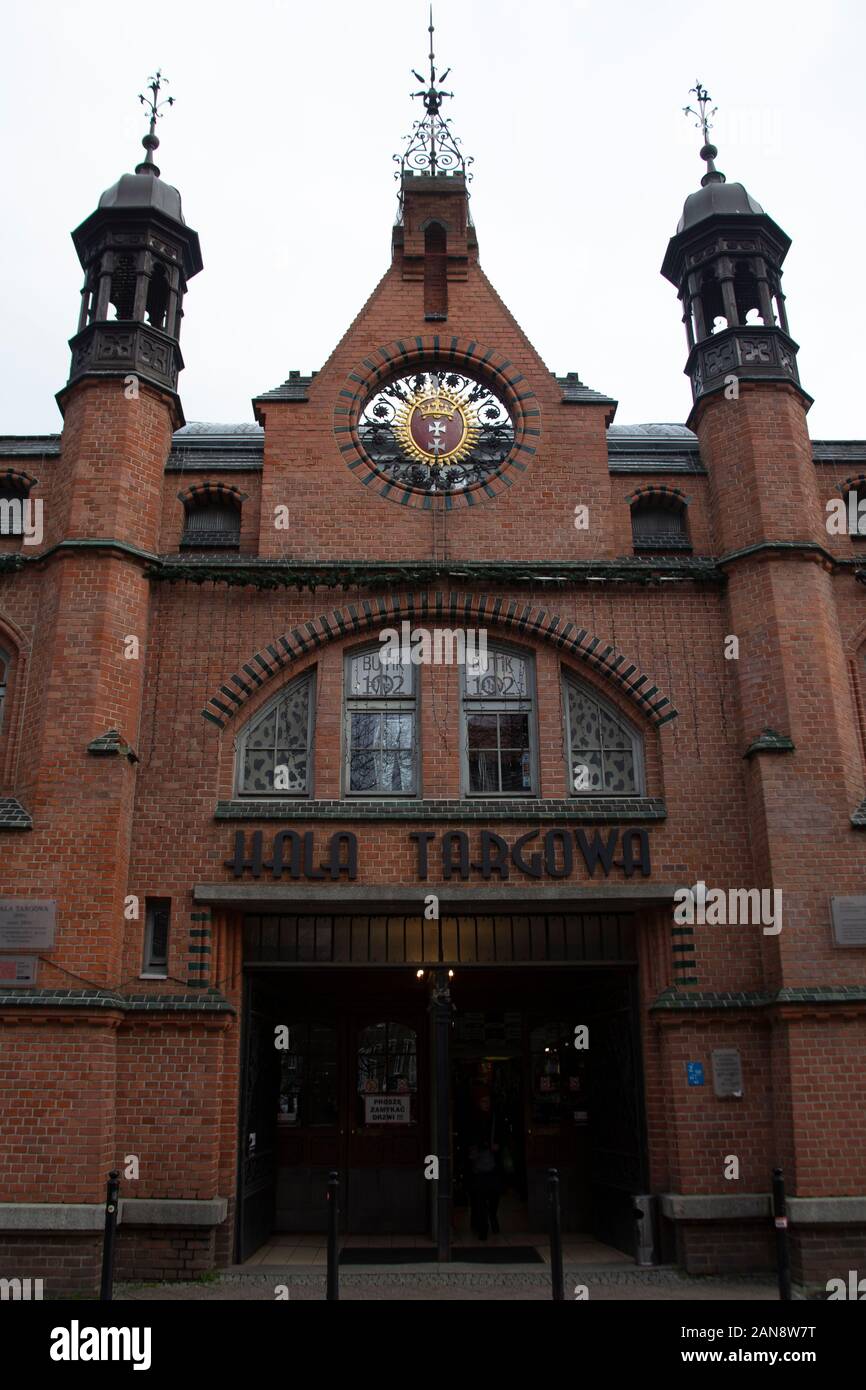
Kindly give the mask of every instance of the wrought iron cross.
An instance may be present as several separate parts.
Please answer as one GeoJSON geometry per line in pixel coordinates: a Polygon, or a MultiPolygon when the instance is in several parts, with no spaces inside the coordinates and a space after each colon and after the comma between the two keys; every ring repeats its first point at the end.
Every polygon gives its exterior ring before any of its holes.
{"type": "Polygon", "coordinates": [[[710,118],[715,115],[718,108],[714,106],[708,111],[709,104],[712,100],[698,79],[694,88],[690,89],[690,95],[695,95],[697,102],[698,110],[690,106],[683,108],[684,114],[691,115],[697,117],[696,126],[702,130],[705,145],[711,144],[708,133],[712,124],[710,118]]]}
{"type": "Polygon", "coordinates": [[[156,74],[149,79],[148,88],[151,94],[150,98],[139,93],[139,101],[150,110],[150,135],[154,134],[156,122],[160,117],[162,107],[172,105],[175,99],[172,95],[159,102],[159,93],[163,84],[168,86],[168,80],[163,77],[161,70],[157,70],[156,74]]]}

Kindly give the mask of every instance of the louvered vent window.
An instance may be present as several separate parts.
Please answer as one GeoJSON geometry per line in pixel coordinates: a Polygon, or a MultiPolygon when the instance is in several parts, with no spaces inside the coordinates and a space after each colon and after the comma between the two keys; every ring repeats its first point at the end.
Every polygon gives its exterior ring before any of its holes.
{"type": "Polygon", "coordinates": [[[185,547],[207,548],[216,547],[237,547],[240,542],[240,530],[241,516],[239,508],[227,503],[209,501],[187,506],[186,522],[181,544],[185,547]]]}
{"type": "Polygon", "coordinates": [[[681,506],[654,500],[649,502],[635,504],[632,510],[632,522],[633,542],[635,550],[690,550],[691,546],[686,528],[685,515],[681,506]]]}

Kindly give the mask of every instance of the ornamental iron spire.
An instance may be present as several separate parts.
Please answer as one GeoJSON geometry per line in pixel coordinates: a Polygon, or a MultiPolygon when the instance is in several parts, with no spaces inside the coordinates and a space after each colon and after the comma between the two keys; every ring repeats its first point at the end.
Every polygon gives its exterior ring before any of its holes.
{"type": "Polygon", "coordinates": [[[684,114],[696,117],[695,126],[701,129],[704,143],[700,153],[701,158],[707,163],[707,171],[701,179],[701,185],[705,186],[712,182],[725,182],[725,175],[715,167],[714,160],[718,153],[717,147],[709,141],[709,131],[712,127],[711,117],[715,115],[718,108],[714,106],[710,108],[711,97],[698,79],[694,88],[690,89],[690,95],[696,96],[697,110],[690,106],[683,108],[684,114]]]}
{"type": "MultiPolygon", "coordinates": [[[[434,176],[443,173],[459,172],[469,181],[472,175],[467,171],[473,160],[464,156],[460,148],[461,143],[450,131],[451,120],[440,113],[444,98],[453,98],[453,92],[447,91],[440,85],[451,71],[450,67],[437,77],[434,49],[434,29],[431,3],[428,30],[430,37],[429,61],[430,65],[429,86],[412,93],[413,98],[421,97],[425,110],[424,116],[415,122],[403,154],[393,156],[400,166],[397,177],[418,172],[434,176]]],[[[412,70],[413,76],[423,84],[426,80],[418,71],[412,70]]]]}
{"type": "Polygon", "coordinates": [[[150,78],[148,83],[149,97],[139,93],[139,100],[149,111],[149,132],[142,139],[142,144],[147,152],[144,161],[136,167],[135,174],[148,174],[158,177],[160,172],[153,159],[153,151],[161,144],[155,132],[156,121],[163,116],[162,108],[174,104],[174,96],[169,96],[162,101],[158,100],[162,85],[168,85],[168,79],[165,79],[158,68],[155,75],[150,78]]]}

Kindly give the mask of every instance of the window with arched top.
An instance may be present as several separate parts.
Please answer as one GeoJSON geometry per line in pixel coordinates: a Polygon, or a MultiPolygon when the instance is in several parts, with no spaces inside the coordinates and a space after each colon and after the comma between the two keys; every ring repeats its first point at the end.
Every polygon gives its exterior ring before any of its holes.
{"type": "Polygon", "coordinates": [[[461,668],[462,696],[462,766],[464,794],[474,796],[515,796],[535,794],[538,783],[534,664],[531,654],[503,646],[489,646],[483,651],[476,649],[461,668]]]}
{"type": "Polygon", "coordinates": [[[652,493],[635,499],[631,508],[633,546],[636,551],[690,550],[691,546],[687,528],[685,505],[676,498],[652,493]]]}
{"type": "Polygon", "coordinates": [[[3,730],[4,713],[10,658],[9,653],[0,647],[0,734],[3,730]]]}
{"type": "Polygon", "coordinates": [[[409,661],[382,661],[382,644],[347,654],[345,668],[344,793],[353,796],[396,796],[417,794],[418,784],[417,683],[416,667],[409,661]]]}
{"type": "Polygon", "coordinates": [[[643,750],[641,736],[621,714],[594,691],[567,672],[564,679],[569,785],[572,795],[642,795],[644,791],[643,750]]]}
{"type": "Polygon", "coordinates": [[[357,1127],[417,1123],[418,1062],[417,1031],[407,1025],[393,1021],[382,1021],[364,1027],[358,1032],[356,1057],[357,1097],[357,1127]]]}
{"type": "Polygon", "coordinates": [[[312,788],[315,688],[315,672],[307,672],[286,687],[250,721],[238,739],[236,762],[236,791],[241,796],[310,796],[312,788]]]}
{"type": "Polygon", "coordinates": [[[180,545],[185,548],[236,548],[240,545],[241,513],[239,499],[222,497],[204,492],[185,500],[185,526],[180,545]]]}

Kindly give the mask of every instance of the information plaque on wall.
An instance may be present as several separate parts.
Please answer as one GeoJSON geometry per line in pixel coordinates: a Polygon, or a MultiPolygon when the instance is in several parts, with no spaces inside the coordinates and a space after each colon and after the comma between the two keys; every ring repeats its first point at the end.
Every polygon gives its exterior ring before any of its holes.
{"type": "Polygon", "coordinates": [[[54,946],[56,925],[56,901],[6,897],[0,899],[0,950],[49,950],[54,946]]]}
{"type": "Polygon", "coordinates": [[[712,1056],[712,1064],[715,1097],[741,1097],[743,1093],[742,1063],[739,1049],[713,1049],[712,1056]]]}
{"type": "Polygon", "coordinates": [[[831,896],[831,913],[834,941],[836,945],[847,947],[866,947],[866,896],[831,896]]]}

